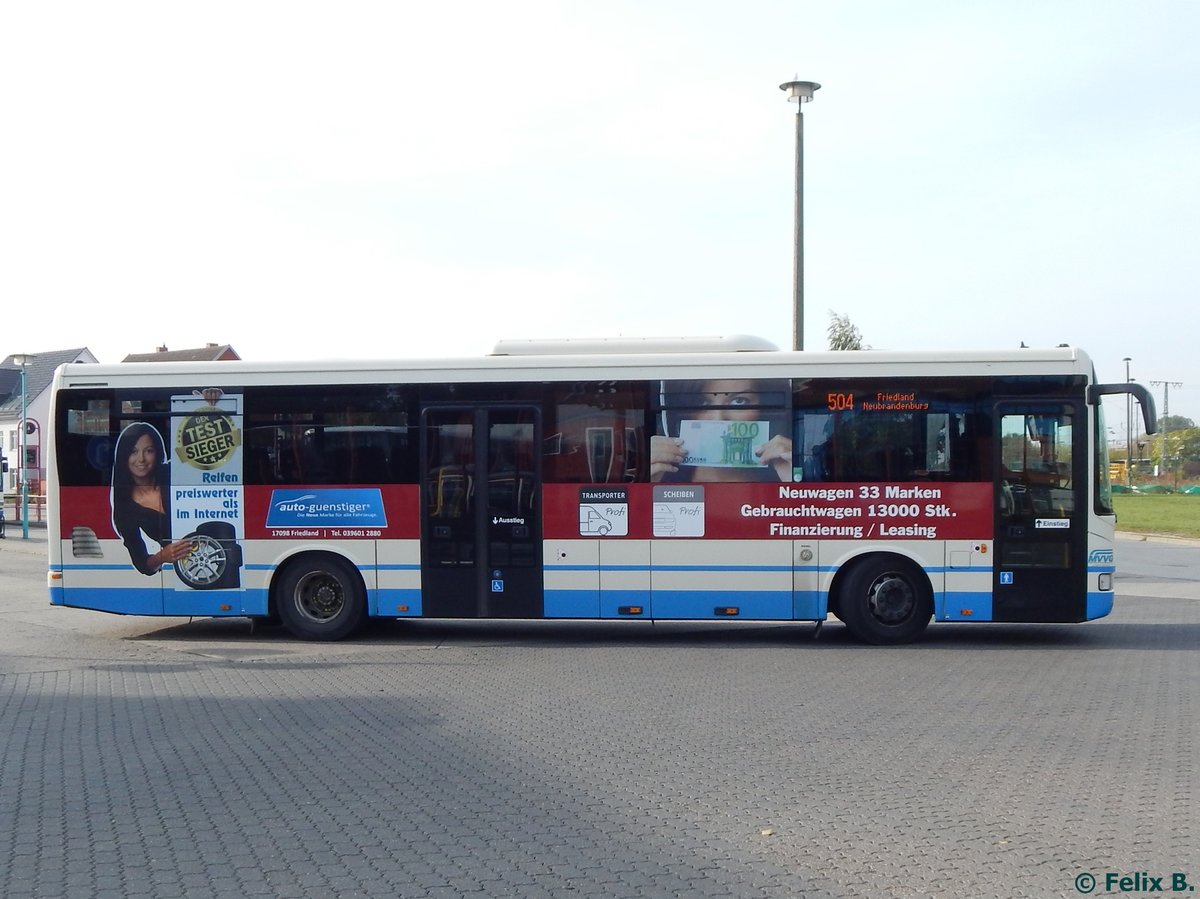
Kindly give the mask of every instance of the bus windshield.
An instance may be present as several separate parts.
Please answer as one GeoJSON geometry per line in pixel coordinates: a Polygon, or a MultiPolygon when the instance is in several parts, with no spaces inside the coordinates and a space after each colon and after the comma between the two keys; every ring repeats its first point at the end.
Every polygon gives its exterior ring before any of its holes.
{"type": "Polygon", "coordinates": [[[1099,514],[1108,515],[1115,514],[1112,497],[1112,488],[1106,422],[1102,403],[1096,405],[1094,442],[1095,446],[1095,511],[1099,514]]]}

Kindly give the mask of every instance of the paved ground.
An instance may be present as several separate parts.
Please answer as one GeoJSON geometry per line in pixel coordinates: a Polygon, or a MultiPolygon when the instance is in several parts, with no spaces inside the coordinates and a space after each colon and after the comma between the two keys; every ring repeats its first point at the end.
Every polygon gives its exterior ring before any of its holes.
{"type": "Polygon", "coordinates": [[[859,647],[834,622],[813,642],[811,626],[387,622],[355,641],[328,646],[293,642],[277,629],[251,633],[246,621],[128,619],[46,606],[42,548],[12,540],[0,544],[0,895],[5,897],[648,896],[792,897],[1079,896],[1075,883],[1112,874],[1186,875],[1200,885],[1198,836],[1200,585],[1195,547],[1180,548],[1179,576],[1142,574],[1124,584],[1114,617],[1081,627],[936,625],[921,644],[900,648],[859,647]]]}

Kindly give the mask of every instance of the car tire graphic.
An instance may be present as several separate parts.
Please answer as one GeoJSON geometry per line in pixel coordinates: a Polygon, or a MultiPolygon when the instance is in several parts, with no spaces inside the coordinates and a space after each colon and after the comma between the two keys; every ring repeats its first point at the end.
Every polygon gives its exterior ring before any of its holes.
{"type": "Polygon", "coordinates": [[[241,546],[235,540],[236,533],[233,526],[225,522],[206,522],[184,538],[193,542],[193,549],[186,557],[174,563],[176,572],[183,583],[194,589],[210,589],[239,586],[238,570],[242,564],[241,546]]]}

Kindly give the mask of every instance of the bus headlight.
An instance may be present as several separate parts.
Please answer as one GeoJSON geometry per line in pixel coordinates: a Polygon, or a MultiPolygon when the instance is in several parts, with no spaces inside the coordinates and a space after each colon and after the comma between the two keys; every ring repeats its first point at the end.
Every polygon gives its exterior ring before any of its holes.
{"type": "Polygon", "coordinates": [[[1108,592],[1113,590],[1113,573],[1100,573],[1098,579],[1098,589],[1103,592],[1108,592]]]}

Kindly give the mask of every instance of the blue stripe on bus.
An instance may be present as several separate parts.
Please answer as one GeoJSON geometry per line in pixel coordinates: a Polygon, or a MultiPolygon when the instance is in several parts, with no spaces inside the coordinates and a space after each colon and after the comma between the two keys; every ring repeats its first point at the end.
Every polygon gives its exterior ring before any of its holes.
{"type": "Polygon", "coordinates": [[[814,620],[824,617],[822,610],[823,593],[815,591],[678,591],[567,589],[547,589],[544,594],[544,614],[546,618],[657,619],[708,619],[734,617],[751,620],[814,620]],[[737,616],[718,615],[714,610],[720,607],[737,607],[737,616]],[[639,606],[641,611],[635,615],[621,610],[639,606]]]}
{"type": "Polygon", "coordinates": [[[244,614],[255,616],[264,616],[268,615],[269,599],[268,589],[264,588],[247,588],[242,591],[243,598],[242,602],[244,614]]]}
{"type": "Polygon", "coordinates": [[[266,590],[225,589],[203,590],[182,589],[176,590],[163,590],[162,614],[176,617],[191,616],[216,617],[266,614],[266,590]],[[253,595],[261,593],[261,601],[253,595]],[[222,609],[223,605],[230,608],[222,609]]]}
{"type": "Polygon", "coordinates": [[[422,613],[422,596],[420,588],[379,588],[370,591],[369,612],[370,616],[385,617],[420,617],[422,613]],[[405,607],[402,611],[401,606],[405,607]]]}
{"type": "Polygon", "coordinates": [[[819,570],[815,568],[805,568],[798,566],[734,565],[609,565],[602,564],[590,565],[568,565],[548,564],[543,567],[547,571],[563,572],[576,571],[646,571],[669,572],[715,572],[722,571],[745,572],[767,572],[819,570]]]}
{"type": "Polygon", "coordinates": [[[543,570],[556,572],[571,571],[648,571],[653,570],[653,566],[647,565],[571,565],[545,564],[543,570]]]}
{"type": "Polygon", "coordinates": [[[267,591],[255,589],[205,590],[165,590],[159,586],[141,587],[83,587],[55,586],[50,589],[50,604],[71,607],[84,608],[120,614],[183,617],[233,617],[267,615],[267,591]],[[229,605],[230,609],[221,609],[221,605],[229,605]]]}
{"type": "Polygon", "coordinates": [[[160,586],[152,587],[122,587],[110,588],[88,587],[62,587],[63,605],[121,614],[162,616],[163,612],[163,592],[160,586]]]}
{"type": "Polygon", "coordinates": [[[732,617],[757,620],[791,620],[793,616],[793,592],[773,590],[764,591],[722,590],[706,591],[684,590],[654,590],[652,614],[655,619],[707,619],[732,617]],[[737,615],[721,615],[716,612],[716,608],[737,608],[737,615]]]}
{"type": "MultiPolygon", "coordinates": [[[[421,570],[422,566],[418,563],[372,564],[356,564],[356,567],[363,571],[408,571],[421,570]]],[[[249,563],[244,566],[247,570],[264,571],[273,571],[279,566],[273,563],[249,563]]]]}
{"type": "MultiPolygon", "coordinates": [[[[607,572],[611,571],[690,572],[717,572],[726,571],[756,573],[761,572],[783,572],[831,574],[839,571],[846,566],[824,566],[802,565],[789,566],[731,565],[603,565],[564,565],[546,564],[544,570],[550,572],[607,572]]],[[[979,574],[991,574],[995,569],[991,566],[951,567],[943,566],[929,566],[922,569],[928,574],[962,573],[979,574]]]]}
{"type": "Polygon", "coordinates": [[[642,589],[604,589],[600,591],[600,617],[607,619],[648,619],[652,617],[652,592],[647,588],[642,589]],[[637,608],[642,610],[637,614],[620,612],[622,608],[626,609],[637,608]]]}
{"type": "Polygon", "coordinates": [[[61,567],[61,571],[97,571],[101,570],[131,572],[134,570],[131,564],[127,563],[110,564],[96,563],[64,563],[61,567]]]}
{"type": "Polygon", "coordinates": [[[813,590],[800,590],[793,592],[793,617],[797,620],[816,620],[823,619],[826,614],[826,594],[821,591],[813,590]]]}
{"type": "Polygon", "coordinates": [[[947,591],[938,593],[935,597],[935,620],[954,621],[991,621],[993,617],[993,598],[991,592],[981,591],[947,591]]]}
{"type": "Polygon", "coordinates": [[[782,571],[821,570],[814,567],[790,566],[749,565],[622,565],[615,564],[573,565],[546,564],[544,570],[563,571],[662,571],[666,572],[719,571],[782,571]]]}
{"type": "Polygon", "coordinates": [[[543,591],[543,615],[547,618],[600,618],[600,608],[599,593],[596,589],[585,589],[577,590],[548,588],[543,591]]]}
{"type": "Polygon", "coordinates": [[[668,572],[715,572],[722,571],[755,572],[796,571],[796,567],[788,565],[783,566],[761,565],[652,565],[650,570],[668,572]]]}
{"type": "Polygon", "coordinates": [[[1087,595],[1086,614],[1086,620],[1104,617],[1110,614],[1113,608],[1115,595],[1113,591],[1097,592],[1089,591],[1087,595]]]}

